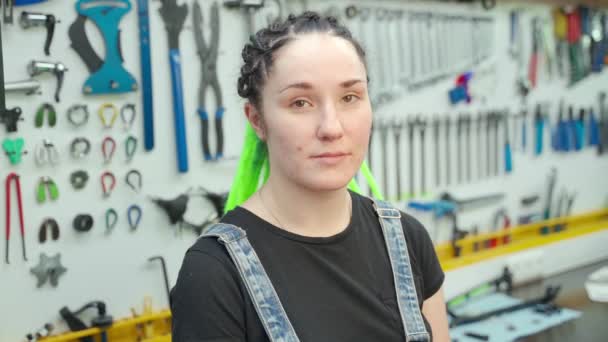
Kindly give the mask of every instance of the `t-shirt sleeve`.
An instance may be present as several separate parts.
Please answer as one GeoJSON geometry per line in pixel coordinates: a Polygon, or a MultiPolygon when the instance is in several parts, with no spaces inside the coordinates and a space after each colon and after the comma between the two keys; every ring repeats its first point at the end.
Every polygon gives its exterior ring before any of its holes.
{"type": "Polygon", "coordinates": [[[424,284],[423,293],[423,299],[426,300],[436,293],[440,289],[444,282],[445,276],[438,259],[434,246],[427,230],[420,222],[410,215],[402,213],[404,227],[408,227],[411,234],[408,234],[413,241],[413,253],[422,275],[424,284]]]}
{"type": "Polygon", "coordinates": [[[171,292],[172,330],[172,340],[178,342],[212,342],[230,342],[245,341],[245,324],[243,296],[239,287],[238,281],[235,277],[236,270],[231,272],[231,265],[220,259],[216,256],[203,251],[190,249],[186,254],[175,285],[171,292]]]}

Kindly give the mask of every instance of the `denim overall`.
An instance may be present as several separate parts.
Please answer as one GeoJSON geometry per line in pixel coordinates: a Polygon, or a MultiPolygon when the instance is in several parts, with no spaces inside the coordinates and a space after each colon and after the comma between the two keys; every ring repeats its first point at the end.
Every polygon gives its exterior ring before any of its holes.
{"type": "MultiPolygon", "coordinates": [[[[222,223],[218,223],[208,228],[200,237],[216,237],[225,246],[237,268],[250,296],[266,332],[271,342],[300,342],[271,282],[266,273],[256,253],[246,237],[245,231],[237,226],[222,223]]],[[[405,332],[406,341],[429,341],[430,337],[425,328],[424,322],[420,311],[409,256],[400,218],[400,212],[385,202],[379,201],[374,201],[374,208],[378,214],[386,244],[393,272],[399,310],[405,332]]]]}

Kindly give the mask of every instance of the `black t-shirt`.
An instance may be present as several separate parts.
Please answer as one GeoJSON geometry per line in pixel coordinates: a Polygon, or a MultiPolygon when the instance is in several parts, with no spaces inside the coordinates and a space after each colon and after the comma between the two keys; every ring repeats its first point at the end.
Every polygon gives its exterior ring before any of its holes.
{"type": "MultiPolygon", "coordinates": [[[[237,207],[222,218],[222,222],[233,224],[246,230],[248,239],[259,257],[273,285],[300,340],[304,342],[343,341],[404,341],[404,333],[398,309],[392,271],[382,231],[375,211],[369,198],[351,192],[353,213],[350,224],[345,230],[331,237],[305,237],[280,229],[241,207],[237,207]]],[[[217,342],[240,341],[269,341],[243,282],[225,247],[214,238],[200,238],[186,253],[175,287],[171,290],[172,328],[172,339],[179,342],[210,341],[217,342]]],[[[412,217],[402,213],[402,223],[407,243],[420,306],[441,287],[444,277],[428,233],[420,223],[412,217]]],[[[431,332],[426,318],[427,331],[431,332]]]]}

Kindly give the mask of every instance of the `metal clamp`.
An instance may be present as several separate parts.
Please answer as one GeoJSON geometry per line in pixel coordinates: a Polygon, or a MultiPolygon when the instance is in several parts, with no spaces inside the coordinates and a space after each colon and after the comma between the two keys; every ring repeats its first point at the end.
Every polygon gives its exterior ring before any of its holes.
{"type": "Polygon", "coordinates": [[[103,195],[105,197],[109,197],[114,189],[116,184],[116,179],[113,173],[109,171],[105,171],[101,176],[100,179],[102,187],[103,195]],[[110,184],[108,185],[106,180],[110,180],[110,184]]]}
{"type": "Polygon", "coordinates": [[[106,128],[112,128],[118,115],[118,110],[116,106],[114,104],[110,103],[105,103],[100,106],[100,107],[98,111],[98,114],[102,122],[103,127],[106,128]],[[106,118],[105,113],[106,109],[111,109],[112,113],[109,122],[106,118]]]}
{"type": "Polygon", "coordinates": [[[75,126],[78,127],[85,125],[89,119],[89,115],[88,106],[83,104],[75,104],[70,107],[67,112],[67,117],[69,122],[75,126]],[[78,113],[82,114],[76,118],[74,115],[78,113]]]}
{"type": "Polygon", "coordinates": [[[130,188],[137,193],[141,192],[142,184],[142,177],[141,173],[137,170],[133,169],[128,172],[125,177],[125,181],[130,188]],[[132,179],[134,176],[138,180],[135,184],[132,179]]]}
{"type": "Polygon", "coordinates": [[[122,119],[123,125],[125,130],[129,130],[134,122],[136,117],[136,115],[135,104],[131,103],[126,103],[128,104],[123,105],[120,111],[121,121],[122,119]],[[130,116],[126,113],[130,111],[130,116]]]}
{"type": "Polygon", "coordinates": [[[86,232],[91,230],[94,224],[94,220],[92,216],[88,214],[79,214],[74,218],[73,223],[73,228],[77,231],[82,232],[86,232]]]}
{"type": "Polygon", "coordinates": [[[42,143],[38,145],[35,150],[35,161],[38,166],[42,166],[46,164],[50,164],[52,166],[56,166],[59,162],[59,153],[56,147],[53,142],[47,139],[43,139],[42,143]]]}
{"type": "Polygon", "coordinates": [[[89,178],[89,177],[88,173],[84,170],[80,170],[73,172],[70,176],[70,182],[72,185],[74,189],[79,190],[84,188],[89,178]]]}
{"type": "Polygon", "coordinates": [[[50,127],[54,127],[56,123],[56,111],[54,106],[50,103],[46,102],[41,105],[38,109],[36,113],[35,120],[35,127],[39,128],[43,126],[44,119],[44,115],[48,113],[48,123],[50,127]]]}
{"type": "Polygon", "coordinates": [[[91,144],[90,142],[87,138],[81,137],[76,137],[72,142],[70,146],[70,151],[73,158],[77,159],[81,159],[83,158],[90,153],[91,148],[91,144]]]}

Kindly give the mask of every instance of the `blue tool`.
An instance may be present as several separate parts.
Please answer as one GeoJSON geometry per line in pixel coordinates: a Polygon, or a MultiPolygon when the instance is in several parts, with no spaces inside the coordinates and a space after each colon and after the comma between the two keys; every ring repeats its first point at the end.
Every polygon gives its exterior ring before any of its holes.
{"type": "Polygon", "coordinates": [[[132,230],[136,230],[139,225],[142,218],[142,210],[140,206],[135,204],[130,206],[129,206],[127,210],[127,215],[128,223],[131,229],[132,230]]]}
{"type": "Polygon", "coordinates": [[[511,173],[513,169],[512,155],[511,150],[511,143],[509,139],[509,121],[508,123],[509,114],[506,112],[502,114],[502,120],[503,120],[505,140],[504,147],[504,151],[505,173],[511,173]]]}
{"type": "Polygon", "coordinates": [[[545,120],[542,114],[541,104],[537,104],[535,115],[534,121],[535,119],[535,130],[536,136],[535,155],[539,155],[542,154],[543,148],[544,130],[544,126],[545,120]]]}
{"type": "Polygon", "coordinates": [[[188,159],[183,97],[181,67],[181,60],[179,48],[179,36],[188,13],[188,9],[187,4],[177,5],[177,0],[161,0],[162,4],[159,10],[161,16],[165,24],[168,36],[169,54],[169,58],[171,70],[172,88],[176,142],[178,166],[178,171],[184,173],[188,171],[188,159]]]}
{"type": "Polygon", "coordinates": [[[589,134],[588,145],[591,146],[598,146],[599,142],[599,137],[600,135],[598,122],[595,116],[595,113],[593,108],[591,107],[589,110],[589,128],[588,126],[589,134]]]}
{"type": "Polygon", "coordinates": [[[152,72],[150,50],[149,17],[148,8],[148,0],[137,0],[138,8],[138,19],[139,27],[140,49],[141,79],[143,110],[144,136],[144,146],[147,151],[154,149],[154,114],[153,101],[152,72]]]}
{"type": "Polygon", "coordinates": [[[14,6],[21,6],[35,4],[36,4],[48,1],[46,0],[14,0],[14,6]]]}
{"type": "Polygon", "coordinates": [[[572,106],[570,106],[568,111],[567,126],[567,142],[568,150],[577,150],[579,149],[576,144],[577,144],[577,137],[576,122],[574,118],[574,110],[572,106]]]}
{"type": "Polygon", "coordinates": [[[223,157],[223,135],[222,120],[225,109],[223,105],[221,88],[218,81],[216,64],[218,53],[219,31],[219,10],[217,2],[212,3],[210,16],[211,24],[211,38],[208,46],[205,41],[202,28],[203,20],[202,12],[198,1],[194,1],[193,14],[194,34],[198,53],[200,57],[202,68],[201,84],[199,90],[199,104],[198,113],[201,120],[203,153],[206,161],[215,160],[219,159],[223,157]],[[209,86],[214,91],[216,108],[215,117],[216,147],[216,153],[214,157],[210,151],[208,137],[209,116],[206,107],[206,91],[209,86]]]}
{"type": "Polygon", "coordinates": [[[137,83],[133,76],[122,65],[123,60],[120,47],[120,34],[119,23],[123,16],[131,10],[131,4],[129,0],[114,0],[110,2],[97,0],[79,0],[74,7],[79,14],[76,20],[70,27],[68,32],[71,42],[71,46],[84,61],[91,74],[84,84],[83,89],[83,94],[112,94],[129,92],[138,90],[137,83]],[[87,17],[93,21],[102,34],[105,44],[105,61],[96,54],[87,38],[85,30],[85,24],[87,17]]]}
{"type": "Polygon", "coordinates": [[[576,140],[576,147],[577,151],[582,149],[584,147],[585,141],[585,115],[585,110],[581,108],[579,112],[579,116],[578,120],[575,120],[576,140]]]}

